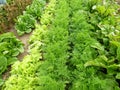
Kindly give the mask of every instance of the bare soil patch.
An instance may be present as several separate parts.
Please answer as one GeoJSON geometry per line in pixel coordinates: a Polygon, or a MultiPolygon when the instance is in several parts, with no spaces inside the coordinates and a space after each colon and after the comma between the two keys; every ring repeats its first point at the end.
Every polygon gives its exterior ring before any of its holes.
{"type": "Polygon", "coordinates": [[[26,56],[28,53],[28,48],[29,42],[28,42],[30,37],[32,33],[32,32],[28,34],[26,34],[22,36],[18,36],[18,35],[15,29],[13,28],[9,30],[9,32],[13,32],[17,38],[23,42],[24,46],[24,52],[19,55],[18,58],[21,62],[25,55],[26,56]]]}

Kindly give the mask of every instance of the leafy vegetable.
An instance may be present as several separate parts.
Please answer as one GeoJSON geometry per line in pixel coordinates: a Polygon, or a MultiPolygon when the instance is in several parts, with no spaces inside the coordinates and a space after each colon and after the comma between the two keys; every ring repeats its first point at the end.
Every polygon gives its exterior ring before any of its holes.
{"type": "Polygon", "coordinates": [[[34,17],[29,14],[26,14],[22,15],[18,17],[18,21],[16,23],[15,27],[17,31],[17,32],[20,36],[24,34],[25,33],[30,33],[31,32],[34,27],[35,29],[35,21],[34,17]]]}
{"type": "Polygon", "coordinates": [[[34,18],[39,19],[41,18],[42,13],[44,9],[45,3],[46,5],[46,0],[33,0],[32,4],[27,6],[26,9],[25,13],[32,15],[34,18]]]}
{"type": "Polygon", "coordinates": [[[0,74],[1,74],[6,70],[7,66],[7,61],[6,57],[2,56],[0,56],[0,74]]]}
{"type": "MultiPolygon", "coordinates": [[[[6,69],[7,71],[7,67],[12,64],[16,61],[18,60],[16,56],[20,55],[18,54],[24,52],[23,43],[15,37],[13,33],[3,33],[5,34],[1,34],[0,37],[0,75],[2,75],[5,71],[6,69]]],[[[1,79],[2,80],[0,84],[1,84],[0,87],[3,83],[3,80],[1,79]]]]}
{"type": "Polygon", "coordinates": [[[45,7],[46,1],[44,0],[33,0],[32,4],[26,7],[26,11],[23,12],[23,15],[18,16],[16,21],[15,28],[17,31],[18,35],[20,35],[20,36],[26,33],[30,33],[35,27],[36,20],[40,19],[43,11],[44,9],[44,5],[45,7]]]}
{"type": "MultiPolygon", "coordinates": [[[[101,1],[103,0],[51,0],[48,2],[47,0],[46,6],[43,0],[42,4],[41,2],[39,8],[44,4],[45,8],[40,9],[39,16],[35,13],[31,13],[35,18],[40,19],[40,23],[37,23],[32,35],[29,41],[30,42],[29,51],[29,55],[26,56],[22,62],[16,62],[12,67],[11,75],[9,79],[5,83],[2,90],[28,90],[26,89],[33,90],[49,90],[47,89],[56,90],[120,90],[119,84],[120,76],[120,47],[120,31],[119,22],[120,18],[117,10],[118,6],[113,0],[107,0],[101,1]],[[36,15],[42,18],[35,17],[36,15]],[[41,10],[44,10],[41,14],[41,10]]],[[[4,48],[2,50],[6,50],[3,54],[8,54],[8,49],[4,48]]],[[[7,43],[2,43],[6,46],[7,46],[7,43]]],[[[17,55],[17,51],[13,55],[17,55]]],[[[29,9],[30,13],[32,9],[29,9]]],[[[34,6],[31,7],[34,8],[34,6]]]]}

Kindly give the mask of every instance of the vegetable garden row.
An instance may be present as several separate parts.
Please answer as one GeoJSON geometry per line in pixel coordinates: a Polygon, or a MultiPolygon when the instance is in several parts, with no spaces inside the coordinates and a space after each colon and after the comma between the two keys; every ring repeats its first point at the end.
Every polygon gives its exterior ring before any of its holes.
{"type": "MultiPolygon", "coordinates": [[[[21,52],[23,52],[22,43],[16,39],[12,42],[18,42],[14,45],[19,44],[16,50],[11,52],[7,50],[0,51],[0,59],[9,63],[3,70],[0,66],[0,73],[3,73],[9,65],[13,64],[12,67],[9,78],[4,82],[1,89],[4,90],[120,90],[120,28],[119,23],[120,25],[119,5],[113,0],[33,0],[32,4],[28,6],[22,15],[18,17],[15,26],[17,32],[20,36],[24,34],[29,33],[34,29],[31,36],[29,40],[29,54],[24,57],[23,61],[14,61],[9,62],[8,54],[10,53],[10,58],[15,58],[21,52]]],[[[2,34],[0,39],[2,43],[0,47],[3,45],[8,47],[10,42],[11,47],[13,47],[11,39],[3,39],[2,34]]],[[[11,38],[14,38],[11,33],[11,38]]]]}
{"type": "Polygon", "coordinates": [[[24,8],[33,2],[31,1],[33,0],[1,0],[0,2],[6,2],[6,1],[8,2],[4,5],[1,5],[0,3],[0,33],[8,32],[7,31],[7,29],[11,28],[11,26],[12,28],[14,24],[17,16],[23,13],[21,12],[26,9],[24,8]]]}

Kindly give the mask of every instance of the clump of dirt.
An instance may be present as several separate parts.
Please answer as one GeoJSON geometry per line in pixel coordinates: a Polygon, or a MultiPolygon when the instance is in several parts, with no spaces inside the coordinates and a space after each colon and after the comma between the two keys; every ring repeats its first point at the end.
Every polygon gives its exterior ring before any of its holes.
{"type": "Polygon", "coordinates": [[[114,0],[119,4],[120,4],[120,0],[114,0]]]}
{"type": "Polygon", "coordinates": [[[11,69],[11,66],[9,66],[7,70],[2,74],[2,79],[5,80],[9,77],[11,69]]]}

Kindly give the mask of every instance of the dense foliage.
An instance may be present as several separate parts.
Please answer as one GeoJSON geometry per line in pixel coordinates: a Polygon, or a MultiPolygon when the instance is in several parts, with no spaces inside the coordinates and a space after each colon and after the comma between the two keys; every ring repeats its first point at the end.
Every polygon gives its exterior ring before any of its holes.
{"type": "MultiPolygon", "coordinates": [[[[11,79],[10,77],[9,80],[8,79],[3,87],[3,90],[18,90],[16,89],[21,90],[31,90],[36,89],[34,90],[39,90],[39,88],[44,88],[39,86],[41,86],[39,82],[41,82],[38,80],[40,80],[36,73],[41,63],[41,62],[38,61],[42,60],[42,52],[41,48],[43,44],[42,41],[43,38],[45,34],[45,29],[46,31],[47,27],[50,23],[47,23],[46,26],[43,22],[43,25],[36,25],[36,28],[34,32],[33,33],[33,34],[30,39],[30,43],[29,52],[30,54],[25,57],[22,62],[19,62],[19,61],[15,63],[12,67],[11,75],[11,79]]],[[[47,19],[50,20],[52,19],[54,12],[56,0],[51,0],[48,5],[47,5],[45,10],[42,16],[41,20],[47,19]],[[45,18],[46,14],[50,17],[45,18]],[[51,13],[50,15],[49,13],[49,9],[51,13]]],[[[48,82],[44,80],[44,77],[42,77],[45,83],[46,82],[48,82]]],[[[53,79],[49,79],[50,83],[52,80],[53,79]]],[[[46,76],[45,78],[47,78],[46,76]]],[[[48,88],[47,86],[46,88],[48,88]]],[[[52,86],[51,87],[52,89],[52,86]]]]}
{"type": "Polygon", "coordinates": [[[32,0],[7,0],[8,3],[3,6],[0,6],[0,33],[6,32],[7,30],[8,29],[12,27],[13,27],[13,26],[15,22],[16,17],[19,15],[21,15],[23,10],[25,10],[25,9],[27,5],[31,4],[32,0]]]}
{"type": "Polygon", "coordinates": [[[23,35],[25,33],[30,33],[32,30],[33,29],[35,28],[35,20],[33,16],[29,14],[25,14],[20,16],[19,16],[15,26],[15,28],[17,31],[18,35],[23,35]]]}
{"type": "MultiPolygon", "coordinates": [[[[71,4],[70,4],[72,11],[72,15],[70,31],[71,35],[70,35],[72,46],[72,51],[70,63],[70,70],[74,71],[72,73],[71,71],[72,81],[72,87],[69,88],[72,90],[79,90],[77,89],[84,90],[97,90],[95,89],[104,90],[119,90],[119,83],[117,83],[115,74],[109,73],[109,70],[115,70],[115,73],[118,66],[119,67],[114,61],[116,58],[116,51],[113,51],[118,48],[112,45],[114,44],[111,45],[111,41],[108,37],[111,32],[112,34],[115,28],[114,26],[114,22],[116,23],[119,23],[114,21],[118,19],[113,15],[116,14],[116,6],[114,6],[113,2],[106,2],[108,3],[104,5],[103,2],[96,0],[85,1],[79,0],[75,2],[71,0],[71,4]],[[101,26],[106,26],[106,28],[102,27],[102,31],[100,27],[101,26]],[[106,68],[106,64],[108,68],[109,66],[109,69],[106,68]],[[110,4],[112,3],[113,5],[111,6],[110,4]],[[111,30],[110,28],[111,26],[111,30]]],[[[116,71],[119,72],[119,70],[116,71]]]]}
{"type": "Polygon", "coordinates": [[[43,11],[44,7],[46,3],[46,1],[44,0],[33,0],[32,4],[26,7],[26,11],[24,11],[23,15],[17,17],[17,22],[16,20],[15,28],[17,31],[18,35],[20,35],[20,36],[26,33],[29,33],[34,29],[35,25],[35,21],[36,19],[40,19],[41,17],[41,15],[43,11]]]}
{"type": "MultiPolygon", "coordinates": [[[[21,54],[24,50],[22,42],[15,37],[13,33],[6,33],[1,35],[0,36],[0,77],[3,73],[3,71],[4,73],[8,66],[9,66],[14,63],[14,62],[18,60],[16,56],[18,56],[20,52],[21,54]]],[[[0,83],[1,85],[1,81],[0,83]]]]}
{"type": "MultiPolygon", "coordinates": [[[[67,63],[68,55],[68,34],[69,16],[69,6],[66,0],[59,0],[61,1],[57,1],[57,6],[56,4],[55,12],[54,16],[55,16],[51,23],[52,23],[46,31],[45,37],[43,39],[43,49],[42,47],[43,53],[43,61],[41,61],[41,65],[39,67],[37,71],[37,75],[39,79],[37,80],[40,80],[37,87],[38,87],[38,90],[48,90],[48,87],[51,90],[64,90],[66,87],[67,82],[68,84],[69,74],[67,68],[66,61],[67,63]]],[[[47,23],[45,22],[44,22],[45,24],[47,23]]]]}
{"type": "MultiPolygon", "coordinates": [[[[43,2],[40,0],[43,4],[41,5],[45,5],[44,8],[40,6],[38,7],[31,6],[31,8],[39,8],[40,12],[42,9],[42,14],[36,10],[30,9],[25,13],[31,13],[35,19],[40,20],[40,22],[35,24],[35,29],[29,41],[30,44],[29,49],[29,54],[24,58],[22,62],[16,62],[12,67],[11,75],[4,85],[2,90],[120,90],[120,72],[120,41],[119,37],[120,33],[120,28],[119,24],[120,18],[118,10],[118,5],[112,0],[104,0],[106,1],[98,0],[51,0],[43,2]],[[33,13],[34,11],[39,13],[33,13]]],[[[33,3],[36,5],[39,3],[33,3]]],[[[26,10],[28,10],[29,6],[26,10]]]]}

